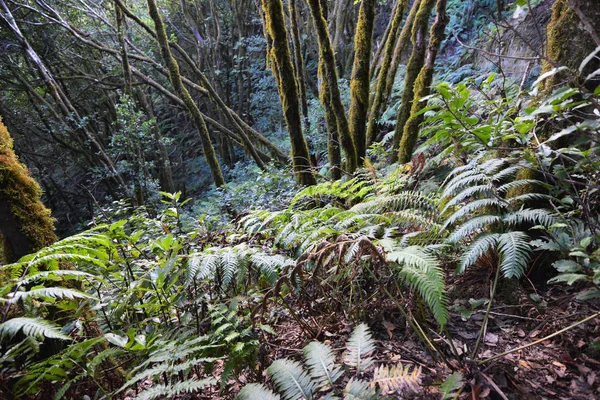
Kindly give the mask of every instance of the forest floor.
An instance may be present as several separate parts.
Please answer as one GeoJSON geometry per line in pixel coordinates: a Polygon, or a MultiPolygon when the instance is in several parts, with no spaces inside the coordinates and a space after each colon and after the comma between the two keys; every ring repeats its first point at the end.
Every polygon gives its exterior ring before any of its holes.
{"type": "MultiPolygon", "coordinates": [[[[600,303],[575,301],[576,289],[554,286],[549,286],[541,291],[514,285],[505,281],[500,284],[491,309],[486,333],[474,361],[470,358],[483,322],[487,303],[454,300],[448,330],[454,342],[454,351],[450,345],[447,334],[441,335],[434,331],[430,332],[436,345],[444,355],[446,362],[432,357],[406,323],[393,302],[373,299],[373,308],[366,311],[366,319],[377,342],[377,350],[374,355],[375,365],[401,363],[405,366],[422,367],[421,390],[401,397],[415,399],[440,399],[439,386],[452,372],[461,371],[466,384],[458,399],[600,399],[600,350],[593,348],[591,344],[600,339],[600,319],[595,318],[535,345],[483,364],[477,363],[493,356],[543,338],[598,312],[600,303]]],[[[309,341],[306,334],[289,314],[282,312],[277,314],[276,320],[265,319],[279,333],[261,344],[264,351],[255,371],[231,383],[229,393],[206,394],[207,398],[216,399],[233,398],[244,384],[259,381],[258,375],[268,376],[264,370],[273,360],[285,357],[298,360],[302,359],[302,349],[309,341]]],[[[319,330],[317,339],[330,345],[341,352],[355,324],[348,318],[341,315],[319,315],[318,299],[308,309],[302,304],[291,304],[302,318],[319,330]]],[[[450,290],[451,297],[464,298],[466,291],[484,298],[482,291],[489,290],[489,285],[468,283],[468,279],[456,284],[469,290],[450,290]]],[[[343,387],[351,376],[345,376],[339,384],[343,387]]],[[[365,377],[372,376],[374,366],[365,372],[365,377]]]]}

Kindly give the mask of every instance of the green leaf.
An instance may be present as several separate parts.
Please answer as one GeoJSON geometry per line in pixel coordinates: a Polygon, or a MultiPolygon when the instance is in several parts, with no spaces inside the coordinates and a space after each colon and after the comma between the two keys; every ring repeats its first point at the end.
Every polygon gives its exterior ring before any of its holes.
{"type": "Polygon", "coordinates": [[[49,321],[39,318],[17,317],[19,318],[13,318],[1,324],[0,325],[0,338],[5,336],[12,337],[22,330],[25,335],[42,339],[43,338],[49,338],[65,340],[71,340],[71,338],[63,334],[58,326],[49,321]]]}

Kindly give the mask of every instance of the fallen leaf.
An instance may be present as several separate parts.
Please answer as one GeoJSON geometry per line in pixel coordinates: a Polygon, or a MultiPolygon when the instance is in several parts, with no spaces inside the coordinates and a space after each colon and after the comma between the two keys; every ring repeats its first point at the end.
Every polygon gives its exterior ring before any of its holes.
{"type": "Polygon", "coordinates": [[[386,330],[388,334],[390,339],[394,338],[393,337],[393,332],[397,327],[397,326],[390,322],[384,319],[382,322],[382,324],[386,330]]]}
{"type": "Polygon", "coordinates": [[[498,335],[491,333],[487,332],[485,336],[485,343],[491,346],[496,346],[499,340],[498,335]]]}

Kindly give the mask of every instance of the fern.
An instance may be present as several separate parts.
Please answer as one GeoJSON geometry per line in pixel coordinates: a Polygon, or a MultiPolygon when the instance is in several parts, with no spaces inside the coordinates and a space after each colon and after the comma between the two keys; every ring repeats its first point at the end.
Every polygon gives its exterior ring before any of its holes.
{"type": "Polygon", "coordinates": [[[335,356],[330,346],[317,342],[312,342],[303,349],[306,365],[308,366],[311,378],[316,382],[318,388],[332,387],[334,383],[338,380],[342,373],[341,367],[335,364],[335,356]]]}
{"type": "Polygon", "coordinates": [[[311,400],[315,389],[315,383],[310,380],[310,375],[305,372],[300,363],[285,359],[274,361],[272,365],[268,368],[268,372],[282,396],[283,400],[295,400],[300,399],[307,400],[311,400]]]}
{"type": "Polygon", "coordinates": [[[531,248],[529,244],[529,236],[523,232],[514,231],[500,234],[497,239],[498,251],[501,257],[500,264],[499,266],[505,277],[510,278],[514,277],[519,278],[523,276],[531,257],[531,248]]]}
{"type": "Polygon", "coordinates": [[[448,311],[447,300],[445,296],[445,284],[444,275],[438,261],[432,255],[425,252],[421,246],[411,246],[406,248],[396,249],[386,254],[387,259],[395,263],[399,266],[398,272],[401,279],[409,286],[417,291],[425,301],[431,309],[436,320],[443,328],[448,320],[448,311]]]}
{"type": "Polygon", "coordinates": [[[372,358],[366,358],[370,353],[374,351],[375,347],[372,335],[367,325],[363,323],[359,325],[355,328],[348,341],[346,347],[347,351],[343,361],[347,364],[354,367],[359,371],[363,371],[369,367],[373,362],[372,358]]]}
{"type": "Polygon", "coordinates": [[[12,303],[30,298],[42,298],[46,297],[53,298],[65,298],[69,299],[86,298],[94,298],[87,294],[77,290],[65,288],[57,287],[50,287],[48,288],[40,288],[22,292],[20,291],[15,292],[13,296],[10,301],[12,303]]]}
{"type": "Polygon", "coordinates": [[[464,384],[463,380],[463,376],[459,371],[448,376],[445,380],[440,387],[440,392],[442,395],[442,400],[452,399],[456,397],[456,391],[460,389],[464,384]]]}
{"type": "Polygon", "coordinates": [[[172,398],[185,393],[193,393],[199,391],[205,387],[216,383],[215,378],[206,378],[208,379],[196,380],[188,380],[169,385],[164,385],[160,384],[150,388],[140,393],[137,397],[138,400],[151,400],[159,398],[172,398]]]}
{"type": "Polygon", "coordinates": [[[375,400],[379,398],[376,392],[375,388],[371,387],[369,383],[364,381],[354,379],[350,379],[346,386],[344,390],[344,400],[375,400]]]}
{"type": "Polygon", "coordinates": [[[531,246],[529,237],[523,230],[527,226],[541,225],[547,227],[554,223],[555,219],[551,212],[542,208],[527,209],[517,208],[524,201],[548,199],[549,196],[534,193],[508,197],[509,191],[533,184],[546,187],[544,183],[530,179],[517,179],[516,173],[526,166],[511,159],[491,159],[483,162],[481,156],[462,167],[455,169],[446,182],[442,198],[445,205],[441,211],[445,214],[452,210],[452,214],[447,217],[443,227],[456,226],[448,239],[449,244],[472,241],[462,256],[457,272],[462,272],[491,250],[498,255],[499,267],[506,278],[523,276],[531,257],[531,246]]]}
{"type": "Polygon", "coordinates": [[[17,317],[0,324],[0,339],[6,336],[10,337],[14,337],[19,331],[23,331],[25,335],[41,339],[45,338],[49,338],[65,340],[70,340],[72,339],[61,332],[59,327],[49,321],[39,318],[17,317]]]}
{"type": "Polygon", "coordinates": [[[416,391],[419,385],[421,376],[421,367],[414,368],[411,373],[409,365],[404,368],[401,363],[389,366],[382,365],[375,369],[374,376],[371,382],[371,387],[378,385],[382,393],[389,395],[395,393],[400,394],[408,390],[416,391]]]}
{"type": "Polygon", "coordinates": [[[280,396],[274,393],[262,385],[253,383],[245,386],[240,391],[236,399],[239,400],[280,400],[280,396]]]}

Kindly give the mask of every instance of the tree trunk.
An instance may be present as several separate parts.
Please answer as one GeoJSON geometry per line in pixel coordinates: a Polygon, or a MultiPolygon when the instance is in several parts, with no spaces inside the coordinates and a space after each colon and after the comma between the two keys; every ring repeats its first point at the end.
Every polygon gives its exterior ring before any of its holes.
{"type": "Polygon", "coordinates": [[[0,246],[0,259],[7,263],[15,262],[23,256],[29,254],[53,243],[58,239],[54,232],[53,220],[50,215],[50,211],[41,202],[41,189],[37,182],[30,176],[25,166],[20,163],[14,152],[12,139],[0,116],[0,238],[2,242],[0,246]]]}
{"type": "Polygon", "coordinates": [[[424,97],[429,95],[433,77],[435,60],[441,44],[444,39],[444,32],[449,19],[446,13],[446,0],[437,0],[436,7],[436,18],[431,29],[427,57],[424,65],[415,81],[414,88],[414,98],[412,104],[410,117],[405,125],[400,145],[399,158],[399,163],[408,163],[411,159],[418,136],[420,124],[423,122],[424,114],[420,112],[426,106],[425,102],[419,101],[424,97]]]}
{"type": "Polygon", "coordinates": [[[323,61],[323,73],[322,80],[326,80],[330,88],[331,105],[334,112],[337,124],[337,131],[344,151],[346,156],[346,170],[351,173],[354,172],[358,165],[356,149],[350,132],[348,122],[343,104],[341,100],[337,79],[335,63],[335,59],[327,29],[327,24],[324,18],[319,0],[307,0],[313,19],[319,43],[320,53],[320,57],[323,61]]]}
{"type": "Polygon", "coordinates": [[[147,0],[149,13],[155,24],[156,30],[156,36],[162,57],[169,71],[169,78],[177,94],[185,104],[193,119],[201,139],[205,158],[210,168],[213,180],[216,186],[221,188],[225,183],[224,178],[221,170],[204,120],[198,107],[187,90],[184,86],[179,71],[179,67],[170,50],[166,31],[155,0],[147,0]]]}
{"type": "Polygon", "coordinates": [[[413,47],[411,56],[407,64],[404,89],[401,100],[401,106],[398,113],[393,141],[392,156],[392,163],[397,160],[399,145],[404,131],[404,127],[410,115],[411,105],[414,98],[414,87],[415,81],[424,64],[426,52],[426,36],[429,19],[435,0],[422,0],[416,15],[412,31],[412,41],[413,47]]]}
{"type": "Polygon", "coordinates": [[[365,157],[366,153],[366,128],[367,116],[369,108],[369,97],[370,89],[369,72],[371,51],[372,35],[374,22],[375,8],[376,0],[362,0],[355,34],[354,47],[355,54],[350,88],[351,102],[349,116],[350,131],[352,135],[359,161],[365,157]]]}
{"type": "Polygon", "coordinates": [[[289,8],[291,32],[293,46],[296,76],[302,108],[302,112],[306,125],[308,125],[308,106],[306,88],[306,75],[299,32],[297,0],[289,0],[289,8]]]}
{"type": "Polygon", "coordinates": [[[411,32],[414,22],[415,16],[419,8],[421,0],[415,0],[410,10],[395,47],[390,66],[386,80],[386,87],[384,92],[383,107],[387,105],[392,92],[392,89],[394,84],[402,53],[409,42],[411,36],[411,32]]]}
{"type": "Polygon", "coordinates": [[[317,183],[312,172],[309,151],[302,130],[297,87],[287,39],[287,33],[284,20],[283,7],[281,0],[263,0],[262,5],[264,12],[266,26],[272,41],[272,47],[271,52],[273,57],[272,61],[274,65],[272,67],[278,83],[280,97],[291,143],[293,168],[299,183],[303,185],[311,185],[317,183]]]}
{"type": "Polygon", "coordinates": [[[387,40],[385,46],[382,63],[379,71],[374,99],[369,117],[367,136],[368,144],[373,143],[377,134],[377,127],[384,101],[384,96],[389,67],[391,62],[392,54],[397,37],[397,33],[403,16],[408,4],[408,0],[398,0],[394,15],[392,17],[392,22],[387,40]]]}

